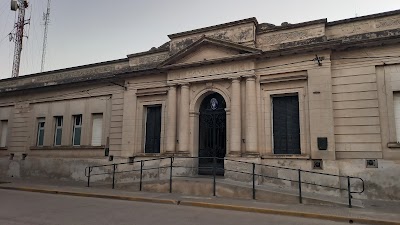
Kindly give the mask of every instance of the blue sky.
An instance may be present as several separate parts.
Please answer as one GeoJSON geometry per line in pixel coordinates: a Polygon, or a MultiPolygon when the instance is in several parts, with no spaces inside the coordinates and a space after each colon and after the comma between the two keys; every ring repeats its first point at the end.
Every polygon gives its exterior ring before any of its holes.
{"type": "MultiPolygon", "coordinates": [[[[326,18],[330,21],[400,9],[399,0],[343,0],[327,1],[305,0],[300,1],[290,0],[271,1],[267,0],[225,0],[204,0],[200,1],[178,0],[161,1],[149,0],[144,1],[128,0],[62,0],[51,0],[51,23],[49,28],[47,53],[45,70],[52,70],[116,59],[123,58],[128,54],[149,50],[152,46],[158,46],[169,40],[166,35],[170,34],[218,24],[251,17],[256,17],[259,23],[267,22],[278,25],[284,22],[294,23],[326,18]]],[[[46,8],[47,0],[31,0],[26,17],[31,19],[31,25],[25,28],[29,38],[24,40],[23,50],[21,62],[20,75],[36,73],[40,71],[44,25],[42,19],[46,8]]],[[[11,77],[11,71],[14,48],[14,43],[8,41],[7,35],[13,28],[16,13],[10,10],[10,0],[0,0],[0,79],[11,77]]]]}

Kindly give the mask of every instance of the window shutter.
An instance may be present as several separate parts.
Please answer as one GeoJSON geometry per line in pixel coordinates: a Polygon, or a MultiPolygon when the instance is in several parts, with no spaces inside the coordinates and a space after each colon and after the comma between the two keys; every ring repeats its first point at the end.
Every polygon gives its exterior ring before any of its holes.
{"type": "Polygon", "coordinates": [[[400,142],[400,92],[395,92],[394,94],[393,92],[394,102],[394,110],[395,120],[396,134],[397,142],[400,142]]]}
{"type": "Polygon", "coordinates": [[[6,147],[6,144],[8,132],[8,121],[1,121],[1,132],[0,147],[6,147]]]}
{"type": "Polygon", "coordinates": [[[91,146],[101,146],[102,136],[102,125],[103,119],[102,115],[93,115],[92,135],[92,137],[91,146]]]}

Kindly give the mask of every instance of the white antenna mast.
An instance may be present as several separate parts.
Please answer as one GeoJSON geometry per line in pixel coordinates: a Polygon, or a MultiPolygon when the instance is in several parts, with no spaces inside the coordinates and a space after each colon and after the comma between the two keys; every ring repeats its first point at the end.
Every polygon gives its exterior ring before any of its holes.
{"type": "Polygon", "coordinates": [[[44,71],[45,59],[47,43],[47,39],[48,27],[50,20],[50,4],[51,0],[48,0],[47,4],[47,8],[46,13],[43,13],[44,27],[45,25],[44,29],[43,46],[42,53],[41,68],[41,72],[43,72],[44,71]]]}
{"type": "Polygon", "coordinates": [[[14,33],[9,33],[10,41],[14,40],[15,44],[14,57],[13,62],[12,73],[12,77],[18,77],[19,73],[21,57],[22,48],[24,33],[23,31],[26,24],[29,24],[29,20],[25,20],[25,10],[28,6],[28,1],[26,0],[11,0],[11,10],[14,11],[18,11],[18,18],[16,23],[15,24],[16,32],[14,33]]]}

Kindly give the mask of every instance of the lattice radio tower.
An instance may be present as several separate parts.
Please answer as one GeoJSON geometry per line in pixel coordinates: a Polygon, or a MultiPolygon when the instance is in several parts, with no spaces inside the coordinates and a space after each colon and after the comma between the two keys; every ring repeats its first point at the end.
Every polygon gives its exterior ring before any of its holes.
{"type": "Polygon", "coordinates": [[[14,11],[18,11],[18,17],[17,21],[14,26],[15,30],[16,29],[15,33],[10,33],[10,41],[14,41],[15,43],[14,57],[13,62],[12,73],[12,77],[18,77],[19,73],[21,56],[22,48],[24,33],[24,25],[29,24],[29,20],[25,20],[25,10],[28,6],[28,0],[11,0],[11,10],[14,11]]]}
{"type": "Polygon", "coordinates": [[[48,27],[50,20],[50,4],[51,0],[48,0],[47,4],[47,8],[46,13],[43,14],[44,25],[44,29],[43,46],[42,53],[41,68],[41,72],[43,72],[44,71],[45,59],[47,43],[47,39],[48,27]]]}

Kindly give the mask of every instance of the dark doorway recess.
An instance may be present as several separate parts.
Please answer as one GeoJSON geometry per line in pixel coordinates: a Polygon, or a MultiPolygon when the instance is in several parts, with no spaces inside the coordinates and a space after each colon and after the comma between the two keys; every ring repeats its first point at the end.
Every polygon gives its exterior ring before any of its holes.
{"type": "Polygon", "coordinates": [[[145,149],[145,153],[160,153],[160,147],[161,125],[161,106],[159,105],[155,105],[153,106],[147,106],[146,123],[146,130],[145,149]]]}
{"type": "Polygon", "coordinates": [[[291,96],[281,96],[273,97],[273,128],[274,150],[274,154],[300,154],[300,135],[299,112],[299,104],[298,95],[293,95],[291,96]]]}
{"type": "MultiPolygon", "coordinates": [[[[225,110],[226,106],[226,103],[224,99],[219,93],[214,93],[207,96],[202,102],[200,107],[199,124],[199,157],[217,157],[222,159],[216,159],[216,175],[224,175],[224,170],[223,172],[224,164],[224,159],[226,152],[226,114],[225,110]]],[[[203,159],[199,158],[199,175],[209,175],[213,174],[213,159],[203,159]]]]}

